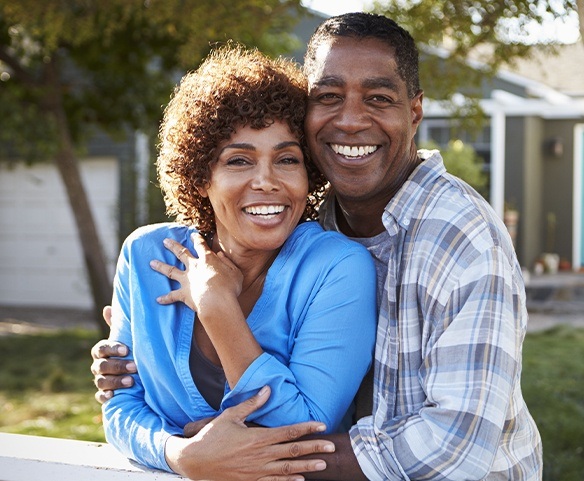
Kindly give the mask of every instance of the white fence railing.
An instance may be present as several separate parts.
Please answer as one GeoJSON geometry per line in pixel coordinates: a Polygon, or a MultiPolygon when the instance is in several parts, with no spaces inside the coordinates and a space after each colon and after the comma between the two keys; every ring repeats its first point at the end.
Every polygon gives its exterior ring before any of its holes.
{"type": "Polygon", "coordinates": [[[126,458],[106,443],[97,443],[73,440],[0,433],[0,481],[120,481],[175,481],[187,479],[180,476],[142,467],[126,458]]]}

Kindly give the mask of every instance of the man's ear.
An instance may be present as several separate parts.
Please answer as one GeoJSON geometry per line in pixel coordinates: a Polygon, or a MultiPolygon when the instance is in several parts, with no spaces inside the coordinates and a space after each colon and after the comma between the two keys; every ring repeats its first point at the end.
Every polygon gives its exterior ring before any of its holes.
{"type": "Polygon", "coordinates": [[[423,105],[422,107],[424,93],[421,89],[411,101],[412,117],[412,123],[414,128],[414,132],[416,131],[419,125],[423,118],[423,105]]]}

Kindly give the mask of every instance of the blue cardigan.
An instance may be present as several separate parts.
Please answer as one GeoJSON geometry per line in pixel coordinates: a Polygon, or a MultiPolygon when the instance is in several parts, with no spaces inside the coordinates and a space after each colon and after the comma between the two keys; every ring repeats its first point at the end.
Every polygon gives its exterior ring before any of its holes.
{"type": "Polygon", "coordinates": [[[152,270],[149,265],[150,260],[157,259],[180,268],[185,268],[162,244],[164,238],[171,238],[194,251],[190,237],[196,229],[176,224],[159,224],[138,228],[125,242],[120,253],[114,285],[112,339],[127,344],[138,369],[133,387],[119,390],[102,408],[106,439],[126,456],[150,467],[170,471],[164,456],[165,441],[172,435],[182,435],[183,427],[188,422],[217,415],[225,409],[249,398],[265,385],[270,385],[272,393],[268,402],[247,419],[266,426],[276,426],[312,420],[325,422],[329,432],[335,431],[348,409],[371,362],[376,330],[376,280],[373,262],[366,249],[335,232],[325,232],[315,221],[299,224],[285,243],[268,271],[262,294],[247,319],[248,325],[264,351],[248,368],[232,391],[227,384],[219,412],[210,407],[196,388],[189,367],[189,357],[196,314],[183,303],[164,306],[157,303],[155,298],[179,287],[177,283],[152,270]]]}

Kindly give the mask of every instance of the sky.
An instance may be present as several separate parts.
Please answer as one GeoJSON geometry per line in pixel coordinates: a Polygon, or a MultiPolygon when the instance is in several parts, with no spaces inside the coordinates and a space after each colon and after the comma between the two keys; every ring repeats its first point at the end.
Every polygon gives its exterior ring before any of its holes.
{"type": "MultiPolygon", "coordinates": [[[[543,40],[558,40],[564,43],[573,43],[577,41],[579,37],[578,24],[578,18],[575,13],[567,24],[558,21],[549,23],[545,25],[533,25],[529,30],[531,38],[543,40]]],[[[302,0],[302,4],[307,7],[332,15],[340,14],[355,11],[362,11],[364,7],[370,4],[372,0],[302,0]]],[[[563,0],[549,0],[553,2],[560,2],[563,0]]]]}

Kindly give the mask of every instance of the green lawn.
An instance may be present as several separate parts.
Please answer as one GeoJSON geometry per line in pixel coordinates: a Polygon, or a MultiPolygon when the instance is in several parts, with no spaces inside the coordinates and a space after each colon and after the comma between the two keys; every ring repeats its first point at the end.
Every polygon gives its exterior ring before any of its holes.
{"type": "Polygon", "coordinates": [[[93,398],[94,388],[91,374],[89,370],[91,362],[90,349],[97,339],[95,333],[80,330],[63,332],[58,334],[9,336],[0,338],[0,430],[5,432],[96,441],[103,441],[104,437],[101,422],[101,408],[93,398]]]}
{"type": "MultiPolygon", "coordinates": [[[[91,362],[89,350],[97,339],[95,333],[84,331],[69,331],[56,334],[0,337],[0,431],[6,432],[97,441],[104,441],[99,405],[93,399],[94,388],[89,368],[91,362]]],[[[544,480],[581,481],[584,471],[584,330],[559,328],[551,331],[528,335],[524,347],[523,390],[525,398],[542,436],[544,448],[544,480]]]]}
{"type": "Polygon", "coordinates": [[[544,451],[544,480],[555,481],[582,481],[584,477],[584,330],[561,327],[553,330],[529,335],[524,345],[522,386],[525,399],[541,433],[544,451]]]}

